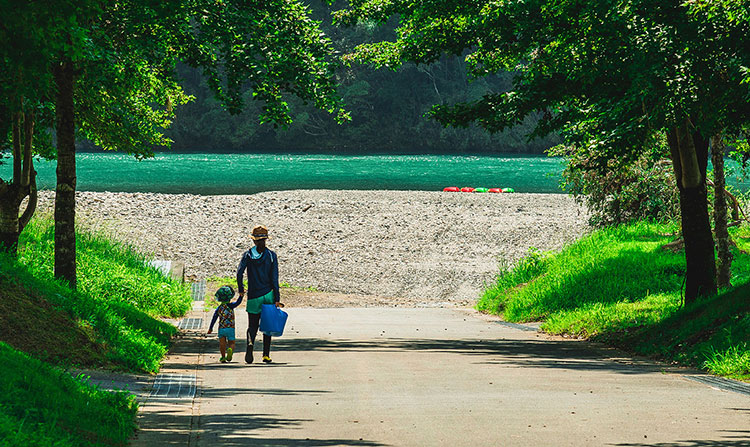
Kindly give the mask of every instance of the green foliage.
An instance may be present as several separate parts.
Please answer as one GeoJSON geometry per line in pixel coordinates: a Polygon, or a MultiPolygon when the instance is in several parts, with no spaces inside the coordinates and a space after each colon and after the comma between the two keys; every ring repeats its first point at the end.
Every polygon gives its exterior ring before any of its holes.
{"type": "Polygon", "coordinates": [[[52,264],[53,231],[50,220],[35,219],[22,234],[22,248],[16,261],[7,255],[0,255],[0,272],[4,280],[41,297],[53,306],[66,312],[82,326],[90,328],[92,339],[103,347],[105,361],[112,366],[134,371],[157,372],[171,338],[177,332],[176,327],[154,318],[161,315],[178,316],[189,310],[191,303],[190,291],[187,286],[162,277],[154,268],[144,265],[144,258],[129,248],[98,235],[79,231],[79,290],[74,291],[53,277],[52,264]]]}
{"type": "Polygon", "coordinates": [[[500,265],[501,270],[497,277],[496,283],[484,291],[483,298],[477,303],[477,309],[484,312],[495,312],[499,309],[497,301],[493,298],[503,294],[510,293],[515,289],[523,286],[533,279],[544,274],[547,270],[549,257],[543,253],[532,247],[529,251],[528,255],[522,259],[512,268],[506,265],[500,265]]]}
{"type": "Polygon", "coordinates": [[[738,285],[713,298],[701,300],[685,308],[681,307],[685,263],[683,255],[661,248],[674,238],[675,225],[637,222],[631,224],[600,229],[555,253],[540,254],[534,251],[515,267],[501,272],[495,286],[486,290],[477,307],[483,311],[502,314],[507,321],[544,321],[543,329],[554,334],[570,334],[607,342],[643,354],[656,355],[696,366],[703,366],[713,372],[739,377],[750,375],[746,360],[750,338],[750,303],[746,298],[750,290],[750,232],[748,226],[731,229],[738,246],[733,249],[735,258],[732,283],[738,285]]]}
{"type": "Polygon", "coordinates": [[[82,376],[74,378],[67,372],[49,365],[14,349],[0,341],[0,361],[3,366],[3,372],[0,376],[0,443],[4,446],[78,446],[125,445],[135,428],[135,415],[138,407],[134,397],[124,392],[113,393],[101,390],[86,383],[86,378],[82,376]]]}
{"type": "Polygon", "coordinates": [[[488,91],[481,99],[435,106],[430,114],[443,124],[460,127],[476,124],[492,132],[503,131],[534,115],[541,115],[530,137],[539,137],[558,131],[567,145],[595,152],[603,159],[629,158],[648,147],[656,135],[667,134],[675,175],[681,189],[681,208],[687,259],[686,301],[694,301],[699,295],[716,293],[715,264],[712,255],[712,234],[706,218],[705,180],[709,139],[723,132],[734,135],[750,123],[750,89],[746,67],[750,66],[750,48],[747,44],[750,22],[692,2],[665,2],[657,0],[636,0],[628,2],[560,0],[553,3],[546,0],[453,2],[414,2],[402,0],[370,0],[350,3],[349,9],[336,12],[336,19],[347,26],[370,20],[384,24],[392,15],[400,18],[395,40],[360,45],[346,58],[379,66],[396,66],[406,61],[431,65],[444,54],[465,54],[471,76],[482,77],[502,71],[515,72],[511,87],[504,91],[488,91]]]}
{"type": "MultiPolygon", "coordinates": [[[[501,275],[497,283],[505,286],[487,291],[481,301],[484,309],[495,309],[502,312],[506,318],[512,321],[533,321],[546,319],[557,312],[573,310],[595,303],[611,303],[635,301],[648,294],[679,290],[684,273],[684,267],[679,258],[658,248],[670,241],[670,235],[660,235],[669,228],[653,224],[639,223],[633,226],[607,228],[594,232],[562,250],[559,254],[545,256],[541,268],[528,269],[529,261],[523,261],[514,269],[501,275]],[[525,286],[517,287],[519,282],[512,282],[518,275],[525,286]]],[[[537,254],[531,254],[531,265],[539,264],[537,254]]]]}
{"type": "Polygon", "coordinates": [[[722,351],[712,347],[710,352],[709,359],[704,362],[704,367],[720,375],[729,376],[735,376],[739,378],[743,376],[748,377],[747,372],[750,371],[750,346],[744,342],[740,345],[733,345],[722,351]]]}
{"type": "Polygon", "coordinates": [[[668,156],[669,152],[664,141],[655,141],[652,147],[637,154],[634,159],[626,158],[611,158],[589,148],[558,146],[549,150],[548,155],[566,157],[566,166],[562,173],[561,187],[574,197],[577,202],[585,205],[591,214],[590,223],[597,226],[619,224],[637,220],[651,220],[661,222],[676,221],[679,217],[679,194],[674,177],[674,173],[668,156]]]}
{"type": "Polygon", "coordinates": [[[128,152],[140,158],[151,156],[155,147],[169,146],[172,141],[163,134],[174,117],[174,108],[190,100],[179,85],[175,67],[179,60],[201,70],[213,95],[230,113],[239,113],[249,98],[261,105],[255,111],[262,121],[287,126],[291,121],[288,102],[295,98],[333,115],[339,123],[349,119],[337,94],[331,42],[319,29],[319,23],[311,20],[309,10],[298,0],[273,0],[257,5],[235,0],[217,2],[210,0],[167,0],[158,2],[131,0],[114,3],[97,0],[65,1],[56,2],[54,8],[27,2],[6,2],[0,5],[0,11],[6,19],[0,32],[1,41],[15,43],[2,48],[3,65],[0,69],[0,116],[0,152],[9,152],[10,116],[18,111],[46,109],[43,129],[53,123],[56,88],[52,69],[68,59],[75,67],[75,120],[79,134],[103,148],[128,152]]]}
{"type": "MultiPolygon", "coordinates": [[[[82,293],[109,301],[129,304],[153,317],[166,316],[173,317],[183,315],[191,308],[192,302],[190,289],[184,284],[166,278],[155,268],[147,264],[147,258],[133,248],[99,233],[87,231],[78,231],[77,239],[78,288],[82,293]]],[[[19,260],[29,266],[34,265],[37,271],[45,272],[51,276],[53,268],[54,226],[52,220],[40,218],[31,222],[21,239],[26,248],[19,252],[19,260]]]]}
{"type": "MultiPolygon", "coordinates": [[[[174,141],[173,148],[180,151],[237,150],[260,147],[264,150],[362,152],[431,152],[436,151],[459,152],[504,152],[539,153],[559,141],[556,136],[529,143],[526,136],[536,124],[536,117],[531,117],[518,126],[500,134],[492,135],[477,127],[465,129],[445,129],[438,123],[424,117],[433,104],[460,102],[480,99],[488,90],[499,91],[507,88],[513,76],[509,72],[467,82],[466,63],[459,57],[444,57],[431,66],[419,66],[408,63],[395,69],[372,70],[360,65],[340,65],[335,68],[338,90],[353,119],[339,126],[332,115],[296,99],[288,101],[293,122],[284,129],[273,129],[258,122],[257,118],[263,104],[250,100],[253,91],[247,87],[244,92],[246,111],[231,117],[222,117],[221,102],[214,99],[210,88],[203,81],[198,71],[185,67],[178,68],[185,90],[195,97],[195,101],[177,110],[177,115],[168,134],[174,141]]],[[[396,24],[391,20],[382,29],[364,25],[347,28],[336,27],[331,22],[330,11],[336,7],[313,2],[310,6],[312,18],[321,21],[320,28],[330,37],[335,53],[348,53],[356,43],[389,38],[396,24]]]]}
{"type": "Polygon", "coordinates": [[[395,66],[406,61],[429,64],[438,60],[441,54],[467,54],[470,74],[479,77],[505,70],[517,72],[508,92],[486,92],[483,98],[453,105],[437,105],[433,113],[442,123],[461,126],[474,122],[491,131],[500,131],[539,111],[544,112],[533,134],[542,136],[552,130],[561,130],[568,143],[613,151],[611,155],[643,147],[650,135],[682,122],[686,116],[706,138],[724,127],[738,126],[746,122],[750,111],[746,99],[749,85],[744,84],[741,67],[749,65],[750,56],[745,37],[749,29],[747,21],[733,21],[721,14],[712,14],[687,4],[640,0],[625,7],[616,3],[600,1],[582,3],[574,1],[556,2],[553,7],[545,0],[518,2],[444,2],[421,4],[406,1],[373,0],[364,2],[353,2],[348,10],[339,11],[334,15],[340,24],[351,25],[370,19],[383,24],[390,16],[399,15],[400,24],[396,31],[396,40],[360,45],[348,58],[381,66],[395,66]]]}

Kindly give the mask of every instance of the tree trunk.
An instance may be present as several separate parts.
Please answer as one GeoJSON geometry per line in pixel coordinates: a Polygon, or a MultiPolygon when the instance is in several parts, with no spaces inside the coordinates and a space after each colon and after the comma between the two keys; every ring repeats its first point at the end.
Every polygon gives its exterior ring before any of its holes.
{"type": "Polygon", "coordinates": [[[34,129],[34,113],[15,113],[12,128],[14,165],[13,178],[9,183],[0,183],[0,250],[16,255],[19,238],[20,234],[31,218],[36,208],[38,198],[36,184],[36,173],[33,168],[32,146],[34,129]],[[23,215],[19,218],[19,210],[23,199],[28,196],[29,200],[23,215]],[[21,127],[23,127],[23,142],[21,142],[21,127]]]}
{"type": "Polygon", "coordinates": [[[32,162],[30,175],[29,194],[29,199],[25,210],[19,219],[19,234],[22,232],[31,219],[36,210],[38,202],[38,193],[36,181],[36,172],[33,168],[33,162],[32,162]]]}
{"type": "Polygon", "coordinates": [[[54,269],[55,277],[67,281],[71,288],[76,288],[76,248],[75,225],[75,202],[76,180],[75,149],[74,104],[73,90],[74,84],[73,66],[70,59],[64,58],[54,72],[57,90],[56,101],[57,167],[57,179],[54,216],[55,220],[55,252],[54,269]]]}
{"type": "Polygon", "coordinates": [[[685,300],[686,304],[696,301],[698,297],[716,294],[716,268],[713,238],[709,217],[706,182],[706,174],[708,159],[708,141],[695,132],[690,131],[690,125],[686,122],[671,131],[668,136],[668,141],[680,196],[681,223],[685,246],[686,268],[686,279],[685,300]]]}
{"type": "Polygon", "coordinates": [[[17,252],[17,247],[20,231],[18,214],[21,201],[19,198],[19,188],[15,185],[11,185],[5,184],[0,190],[0,251],[7,252],[15,256],[17,252]]]}
{"type": "Polygon", "coordinates": [[[730,250],[730,241],[727,224],[727,207],[725,197],[724,146],[721,135],[716,135],[711,138],[711,146],[712,162],[714,170],[714,218],[717,249],[718,256],[717,271],[717,286],[720,288],[725,288],[730,286],[731,274],[731,265],[733,256],[730,250]]]}

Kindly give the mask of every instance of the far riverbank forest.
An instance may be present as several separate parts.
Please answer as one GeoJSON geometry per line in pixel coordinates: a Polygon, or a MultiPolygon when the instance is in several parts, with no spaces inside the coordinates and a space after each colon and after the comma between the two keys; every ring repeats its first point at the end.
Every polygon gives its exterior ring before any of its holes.
{"type": "MultiPolygon", "coordinates": [[[[503,132],[491,134],[476,126],[464,129],[447,128],[424,116],[434,105],[478,100],[488,92],[502,92],[510,88],[512,73],[504,72],[470,81],[467,75],[467,64],[461,56],[447,56],[428,66],[408,63],[394,69],[384,68],[376,70],[361,64],[337,64],[335,74],[340,94],[351,116],[351,121],[340,124],[328,113],[296,99],[290,101],[293,121],[287,129],[260,124],[258,118],[264,104],[251,100],[252,92],[248,87],[243,94],[247,99],[245,111],[237,115],[228,115],[208,87],[200,70],[181,65],[177,69],[184,91],[196,99],[176,109],[174,122],[166,133],[174,141],[170,149],[179,152],[245,151],[302,151],[348,153],[432,153],[439,152],[462,153],[510,153],[541,154],[560,141],[555,135],[529,141],[527,136],[536,124],[536,118],[530,117],[525,122],[503,132]]],[[[335,52],[342,54],[351,52],[357,44],[393,38],[397,22],[393,18],[383,27],[367,24],[350,27],[334,26],[331,13],[346,6],[342,0],[327,6],[324,2],[307,0],[313,20],[320,21],[322,30],[331,40],[335,52]]]]}

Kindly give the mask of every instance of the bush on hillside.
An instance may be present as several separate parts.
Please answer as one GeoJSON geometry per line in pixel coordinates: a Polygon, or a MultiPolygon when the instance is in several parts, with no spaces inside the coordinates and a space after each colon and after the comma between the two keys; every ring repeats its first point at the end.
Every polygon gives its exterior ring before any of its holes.
{"type": "Polygon", "coordinates": [[[548,155],[565,157],[567,164],[562,173],[561,185],[577,202],[586,206],[591,213],[590,224],[597,226],[604,226],[630,222],[637,220],[652,220],[658,222],[674,221],[679,218],[679,194],[674,177],[673,169],[668,158],[668,149],[663,142],[657,141],[647,150],[640,153],[634,158],[609,156],[605,151],[594,150],[578,147],[557,146],[548,151],[548,155]]]}
{"type": "MultiPolygon", "coordinates": [[[[107,365],[132,371],[157,372],[170,340],[178,331],[174,326],[156,319],[130,304],[103,299],[83,292],[71,290],[66,283],[48,277],[20,263],[8,255],[0,252],[0,285],[4,285],[32,296],[38,296],[54,307],[67,313],[75,325],[89,329],[92,340],[101,346],[103,353],[88,361],[81,361],[82,364],[105,362],[107,365]]],[[[52,360],[60,356],[61,352],[41,356],[52,360]]],[[[0,340],[7,341],[5,337],[0,337],[0,340]]],[[[76,363],[81,360],[70,359],[76,363]]]]}
{"type": "MultiPolygon", "coordinates": [[[[29,350],[37,357],[56,362],[61,361],[90,366],[103,365],[135,371],[156,372],[167,350],[171,337],[178,332],[174,326],[155,318],[163,315],[182,316],[192,304],[189,286],[166,278],[154,268],[146,265],[144,256],[127,246],[96,233],[78,232],[78,290],[71,290],[66,283],[56,280],[52,272],[54,228],[50,219],[34,219],[22,232],[18,260],[0,252],[0,298],[15,300],[20,304],[14,307],[15,320],[32,322],[33,326],[61,327],[60,336],[88,338],[94,347],[66,357],[64,352],[71,340],[48,343],[49,352],[29,350]],[[36,304],[50,306],[57,312],[39,312],[36,304]],[[69,324],[59,323],[59,318],[69,318],[69,324]],[[59,315],[62,310],[67,317],[59,315]]],[[[13,337],[0,335],[0,340],[15,344],[19,348],[25,349],[23,334],[31,336],[32,331],[22,329],[13,337]]]]}

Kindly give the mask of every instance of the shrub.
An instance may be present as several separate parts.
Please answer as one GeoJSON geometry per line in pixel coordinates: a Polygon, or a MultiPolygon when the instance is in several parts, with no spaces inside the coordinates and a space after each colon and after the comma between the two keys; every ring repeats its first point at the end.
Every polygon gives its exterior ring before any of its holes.
{"type": "Polygon", "coordinates": [[[566,157],[567,164],[562,173],[561,185],[577,202],[586,206],[591,213],[590,221],[592,225],[601,226],[624,223],[636,220],[650,220],[660,222],[674,221],[679,218],[679,196],[671,163],[668,158],[668,149],[663,141],[656,141],[649,150],[644,151],[633,158],[625,157],[609,157],[605,151],[574,147],[558,146],[548,150],[549,155],[566,157]]]}

